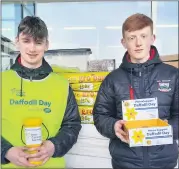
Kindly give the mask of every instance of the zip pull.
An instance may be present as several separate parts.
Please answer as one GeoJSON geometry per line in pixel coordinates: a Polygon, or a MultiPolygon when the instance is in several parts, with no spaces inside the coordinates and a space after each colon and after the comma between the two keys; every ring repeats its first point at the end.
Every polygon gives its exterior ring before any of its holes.
{"type": "Polygon", "coordinates": [[[141,72],[139,72],[139,76],[141,77],[141,72]]]}
{"type": "Polygon", "coordinates": [[[134,100],[134,90],[132,86],[129,86],[130,99],[130,100],[134,100]]]}

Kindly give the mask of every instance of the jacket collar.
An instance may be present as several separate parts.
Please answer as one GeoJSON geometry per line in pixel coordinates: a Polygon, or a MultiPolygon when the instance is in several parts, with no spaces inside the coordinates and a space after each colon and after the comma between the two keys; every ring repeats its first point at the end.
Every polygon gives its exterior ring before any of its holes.
{"type": "Polygon", "coordinates": [[[139,64],[133,63],[130,62],[129,56],[128,52],[126,52],[123,58],[122,64],[119,66],[122,67],[124,69],[129,70],[127,71],[131,71],[132,68],[132,71],[137,72],[145,71],[147,68],[147,71],[149,71],[153,68],[155,64],[158,64],[162,62],[160,58],[159,57],[158,51],[157,50],[155,46],[151,46],[150,53],[150,57],[147,62],[139,64]]]}
{"type": "Polygon", "coordinates": [[[11,67],[11,69],[17,72],[19,76],[26,79],[35,80],[40,80],[46,77],[52,72],[53,72],[52,68],[50,66],[43,57],[42,64],[39,68],[34,69],[30,69],[26,67],[23,66],[20,62],[20,56],[19,54],[17,58],[16,58],[15,62],[11,67]]]}

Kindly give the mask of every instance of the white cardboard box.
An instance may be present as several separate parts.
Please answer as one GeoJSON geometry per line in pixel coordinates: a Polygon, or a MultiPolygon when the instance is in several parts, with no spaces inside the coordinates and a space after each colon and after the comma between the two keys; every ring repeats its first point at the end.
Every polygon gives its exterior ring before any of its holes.
{"type": "Polygon", "coordinates": [[[129,139],[129,145],[130,147],[143,146],[149,146],[167,144],[173,144],[173,131],[171,125],[170,125],[166,122],[160,119],[159,119],[157,98],[147,98],[149,99],[144,99],[128,100],[122,101],[123,119],[127,121],[125,125],[125,129],[128,133],[129,139]]]}

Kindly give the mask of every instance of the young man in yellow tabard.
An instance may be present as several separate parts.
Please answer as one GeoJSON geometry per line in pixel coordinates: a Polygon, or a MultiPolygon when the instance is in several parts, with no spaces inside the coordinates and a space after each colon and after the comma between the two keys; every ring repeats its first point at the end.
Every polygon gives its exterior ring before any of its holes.
{"type": "MultiPolygon", "coordinates": [[[[63,157],[72,147],[76,143],[81,126],[81,121],[76,101],[72,90],[69,85],[68,81],[59,75],[55,74],[49,64],[44,60],[44,52],[48,50],[48,31],[46,25],[39,17],[28,16],[23,19],[19,25],[16,40],[16,45],[20,52],[16,60],[14,65],[12,65],[11,69],[2,73],[2,121],[1,150],[1,168],[19,168],[36,167],[36,165],[29,162],[30,158],[36,161],[42,161],[41,165],[36,168],[65,168],[65,161],[63,157]],[[28,154],[21,138],[23,133],[21,131],[24,119],[34,117],[40,117],[48,130],[49,136],[46,140],[44,140],[41,146],[33,149],[38,153],[32,154],[28,154]]],[[[41,134],[46,134],[45,132],[41,134]]]]}

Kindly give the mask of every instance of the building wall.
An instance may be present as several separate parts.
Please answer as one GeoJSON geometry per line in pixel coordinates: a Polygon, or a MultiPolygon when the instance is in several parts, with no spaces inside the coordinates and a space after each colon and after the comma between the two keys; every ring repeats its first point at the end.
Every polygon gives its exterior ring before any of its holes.
{"type": "Polygon", "coordinates": [[[109,143],[109,139],[106,138],[100,135],[93,124],[83,124],[80,133],[79,137],[77,142],[73,147],[68,153],[69,154],[65,155],[66,160],[67,164],[67,167],[72,168],[112,168],[111,163],[111,157],[108,148],[109,143]]]}
{"type": "Polygon", "coordinates": [[[179,66],[179,55],[177,54],[173,55],[166,55],[161,57],[162,60],[167,64],[174,66],[178,68],[179,66]]]}

